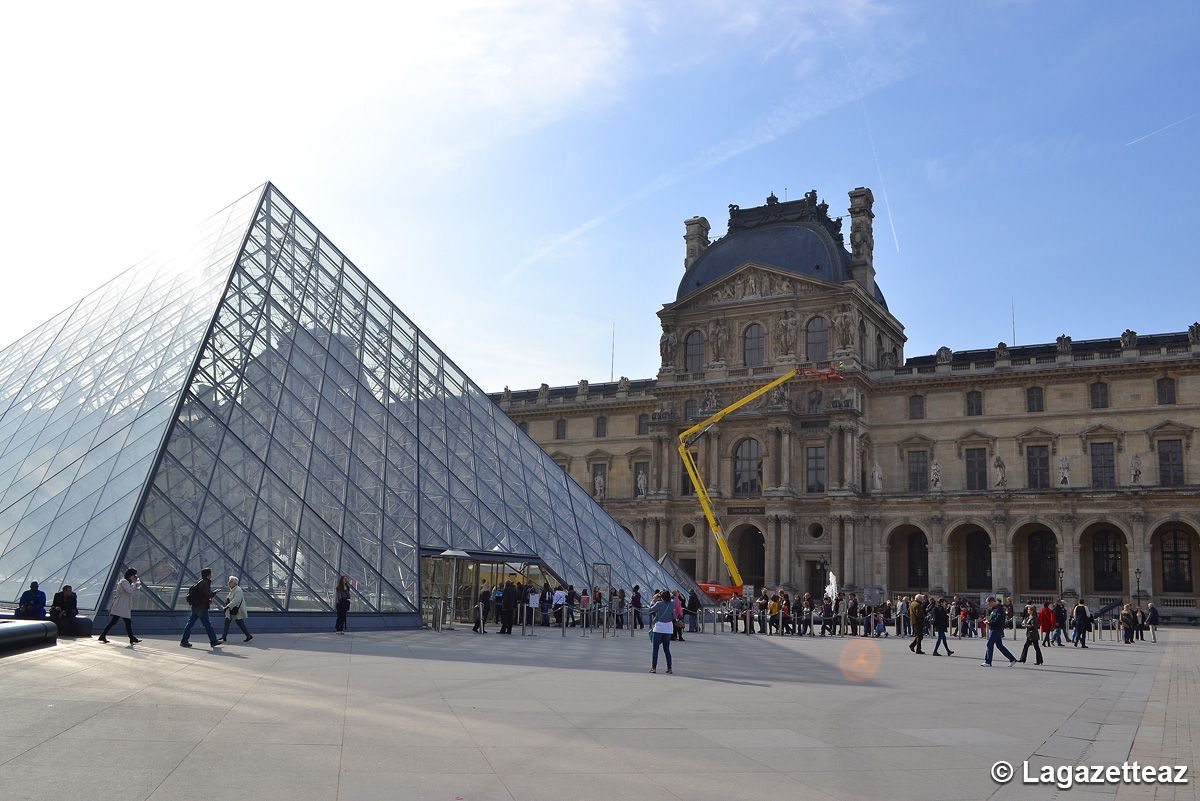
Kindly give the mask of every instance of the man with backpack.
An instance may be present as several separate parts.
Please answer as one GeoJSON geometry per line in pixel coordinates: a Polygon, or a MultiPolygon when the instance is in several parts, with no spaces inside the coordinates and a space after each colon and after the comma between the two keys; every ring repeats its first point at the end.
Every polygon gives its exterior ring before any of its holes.
{"type": "Polygon", "coordinates": [[[222,644],[218,640],[209,618],[209,607],[215,595],[211,586],[212,571],[209,567],[201,570],[201,579],[189,588],[186,598],[191,610],[189,620],[184,630],[180,646],[186,648],[192,648],[189,640],[191,632],[198,619],[202,622],[210,641],[210,647],[218,647],[222,644]]]}

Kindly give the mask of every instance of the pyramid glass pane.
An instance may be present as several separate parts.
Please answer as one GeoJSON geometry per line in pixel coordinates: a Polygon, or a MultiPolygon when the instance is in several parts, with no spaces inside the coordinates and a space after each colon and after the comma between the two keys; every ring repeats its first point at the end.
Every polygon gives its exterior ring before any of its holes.
{"type": "Polygon", "coordinates": [[[127,566],[138,568],[145,586],[136,603],[147,613],[186,609],[185,591],[201,567],[240,577],[248,608],[258,613],[331,612],[333,586],[341,574],[353,580],[352,612],[411,615],[421,608],[419,558],[453,547],[485,560],[535,561],[565,582],[587,587],[595,562],[609,563],[615,583],[673,587],[676,583],[325,237],[273,187],[268,184],[211,219],[185,255],[146,260],[0,352],[0,591],[14,595],[29,578],[75,582],[84,606],[104,608],[116,576],[127,566]]]}

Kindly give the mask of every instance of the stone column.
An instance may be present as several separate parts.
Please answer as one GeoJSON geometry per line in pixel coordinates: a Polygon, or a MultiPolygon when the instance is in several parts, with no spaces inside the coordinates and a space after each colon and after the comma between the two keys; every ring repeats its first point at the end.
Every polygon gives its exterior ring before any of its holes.
{"type": "Polygon", "coordinates": [[[853,517],[846,517],[844,524],[844,535],[843,546],[844,552],[843,561],[845,573],[843,583],[849,586],[859,587],[859,580],[857,574],[857,563],[855,551],[856,545],[855,522],[853,517]]]}
{"type": "Polygon", "coordinates": [[[1153,579],[1149,545],[1150,533],[1146,531],[1146,515],[1139,509],[1133,511],[1130,516],[1131,541],[1128,546],[1127,587],[1126,596],[1137,602],[1142,602],[1142,598],[1136,598],[1134,594],[1139,591],[1139,583],[1136,571],[1140,568],[1140,589],[1144,596],[1151,596],[1153,579]]]}
{"type": "Polygon", "coordinates": [[[992,551],[992,566],[993,590],[998,593],[1002,591],[1010,595],[1013,591],[1013,584],[1011,554],[1008,542],[1009,531],[1007,517],[1003,516],[994,516],[995,541],[992,551]]]}
{"type": "Polygon", "coordinates": [[[721,483],[720,478],[720,447],[719,443],[720,429],[714,426],[707,433],[709,440],[709,460],[708,475],[706,479],[710,493],[715,496],[720,494],[721,483]]]}
{"type": "Polygon", "coordinates": [[[662,556],[662,537],[663,519],[655,517],[654,522],[654,549],[651,553],[656,560],[662,556]]]}
{"type": "Polygon", "coordinates": [[[782,429],[782,443],[781,454],[782,472],[781,487],[790,490],[792,489],[791,480],[792,442],[791,429],[786,427],[782,429]]]}
{"type": "Polygon", "coordinates": [[[841,484],[843,488],[849,488],[853,483],[854,441],[854,432],[848,427],[843,429],[842,444],[842,479],[841,484]]]}
{"type": "Polygon", "coordinates": [[[828,490],[839,489],[841,472],[840,463],[841,435],[840,426],[830,426],[829,434],[826,469],[828,490]]]}
{"type": "Polygon", "coordinates": [[[1075,544],[1075,525],[1076,519],[1073,514],[1068,513],[1059,516],[1061,542],[1059,553],[1060,567],[1064,570],[1063,579],[1063,594],[1077,597],[1082,591],[1081,561],[1079,557],[1079,550],[1075,544]]]}
{"type": "Polygon", "coordinates": [[[939,517],[932,519],[928,535],[929,543],[929,589],[932,594],[944,594],[947,588],[948,578],[946,559],[946,550],[942,540],[944,521],[939,517]]]}
{"type": "Polygon", "coordinates": [[[780,467],[778,462],[780,453],[778,444],[780,439],[778,426],[770,426],[767,430],[767,449],[768,457],[765,461],[763,475],[764,492],[770,492],[778,488],[779,484],[780,467]]]}
{"type": "Polygon", "coordinates": [[[830,541],[831,545],[830,562],[830,571],[837,575],[839,584],[844,581],[844,570],[843,565],[842,540],[843,516],[832,518],[830,528],[830,541]]]}
{"type": "Polygon", "coordinates": [[[773,536],[773,580],[773,585],[777,586],[783,582],[782,542],[781,519],[780,515],[774,515],[769,518],[773,536]]]}
{"type": "Polygon", "coordinates": [[[795,584],[794,565],[792,555],[794,547],[793,540],[793,527],[794,517],[790,515],[785,515],[780,518],[781,532],[782,530],[781,544],[784,569],[783,582],[795,584]]]}

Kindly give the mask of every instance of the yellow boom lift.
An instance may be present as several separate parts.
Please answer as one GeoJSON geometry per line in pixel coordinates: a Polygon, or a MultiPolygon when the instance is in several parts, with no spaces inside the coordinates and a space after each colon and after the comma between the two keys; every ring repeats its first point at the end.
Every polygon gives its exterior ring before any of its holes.
{"type": "Polygon", "coordinates": [[[716,600],[724,600],[743,594],[743,580],[734,560],[705,484],[690,450],[690,445],[710,427],[718,423],[729,415],[796,377],[816,379],[825,381],[844,380],[844,376],[840,368],[819,369],[797,368],[755,390],[703,420],[680,433],[678,451],[691,481],[713,535],[729,572],[732,585],[724,585],[700,582],[699,587],[716,600]]]}

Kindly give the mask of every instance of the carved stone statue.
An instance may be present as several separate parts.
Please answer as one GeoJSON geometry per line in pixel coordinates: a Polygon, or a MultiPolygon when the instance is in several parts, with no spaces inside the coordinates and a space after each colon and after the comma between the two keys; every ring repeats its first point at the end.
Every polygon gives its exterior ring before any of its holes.
{"type": "Polygon", "coordinates": [[[717,328],[716,346],[719,354],[719,358],[724,358],[728,351],[729,327],[725,322],[721,322],[717,328]]]}
{"type": "Polygon", "coordinates": [[[1200,322],[1196,322],[1188,327],[1188,340],[1190,344],[1200,344],[1200,322]]]}
{"type": "Polygon", "coordinates": [[[1003,489],[1007,488],[1008,483],[1006,471],[1006,466],[1001,456],[997,454],[994,459],[993,466],[996,473],[996,486],[1003,489]]]}
{"type": "Polygon", "coordinates": [[[511,403],[512,399],[512,393],[510,387],[506,385],[503,390],[502,399],[502,403],[506,405],[511,403]]]}
{"type": "Polygon", "coordinates": [[[539,388],[537,402],[540,404],[544,404],[548,402],[549,392],[549,387],[547,383],[542,383],[539,388]]]}
{"type": "Polygon", "coordinates": [[[746,277],[745,292],[745,297],[750,297],[759,295],[756,276],[754,272],[749,272],[746,277]]]}
{"type": "Polygon", "coordinates": [[[939,493],[942,489],[942,485],[941,470],[939,462],[935,459],[932,463],[930,481],[932,490],[939,493]]]}
{"type": "Polygon", "coordinates": [[[879,361],[881,369],[895,369],[897,366],[897,355],[889,351],[881,354],[879,361]]]}
{"type": "Polygon", "coordinates": [[[882,492],[883,486],[883,475],[882,470],[878,462],[875,462],[872,467],[871,474],[871,486],[873,492],[882,492]]]}
{"type": "Polygon", "coordinates": [[[628,377],[622,376],[618,381],[617,391],[620,393],[628,394],[630,387],[630,381],[628,377]]]}
{"type": "Polygon", "coordinates": [[[1128,328],[1121,334],[1120,338],[1121,348],[1126,349],[1137,347],[1138,337],[1136,332],[1128,328]]]}
{"type": "Polygon", "coordinates": [[[951,364],[953,354],[952,350],[946,346],[941,346],[936,353],[936,363],[939,365],[951,364]]]}
{"type": "Polygon", "coordinates": [[[834,317],[834,329],[835,341],[839,350],[851,350],[854,346],[853,318],[847,307],[843,307],[842,311],[834,317]]]}
{"type": "Polygon", "coordinates": [[[602,499],[605,497],[606,483],[603,473],[597,472],[594,477],[594,497],[598,499],[602,499]]]}
{"type": "Polygon", "coordinates": [[[700,408],[701,412],[716,412],[720,407],[720,402],[719,395],[716,390],[710,389],[705,392],[700,408]]]}
{"type": "Polygon", "coordinates": [[[577,397],[583,399],[587,398],[589,390],[589,382],[585,379],[581,379],[578,384],[577,393],[577,397]]]}
{"type": "Polygon", "coordinates": [[[788,384],[782,384],[771,391],[769,398],[768,405],[776,407],[787,406],[789,402],[788,384]]]}
{"type": "Polygon", "coordinates": [[[724,326],[721,321],[713,320],[709,322],[708,331],[708,342],[710,346],[712,363],[719,363],[723,361],[724,353],[723,346],[727,340],[727,333],[722,334],[722,330],[724,326]]]}
{"type": "Polygon", "coordinates": [[[998,360],[1010,360],[1010,352],[1006,343],[1002,341],[998,343],[995,354],[995,358],[998,360]]]}
{"type": "Polygon", "coordinates": [[[1058,354],[1070,354],[1072,351],[1072,338],[1066,334],[1061,334],[1056,340],[1058,354]]]}
{"type": "Polygon", "coordinates": [[[1140,485],[1143,467],[1140,455],[1135,453],[1131,459],[1131,483],[1136,486],[1140,485]]]}
{"type": "Polygon", "coordinates": [[[660,339],[660,353],[662,366],[666,367],[674,365],[676,349],[678,342],[678,338],[674,330],[663,324],[663,333],[660,339]]]}
{"type": "Polygon", "coordinates": [[[792,355],[794,346],[797,322],[794,312],[789,310],[782,313],[776,325],[776,341],[780,355],[792,355]]]}
{"type": "Polygon", "coordinates": [[[639,471],[636,478],[636,492],[638,497],[645,497],[648,493],[648,479],[645,471],[639,471]]]}
{"type": "Polygon", "coordinates": [[[813,389],[808,393],[807,402],[807,410],[809,414],[815,414],[820,412],[822,408],[823,394],[821,390],[817,389],[813,389]]]}
{"type": "Polygon", "coordinates": [[[1062,455],[1059,460],[1059,469],[1060,475],[1059,486],[1070,486],[1070,466],[1069,459],[1066,455],[1062,455]]]}

